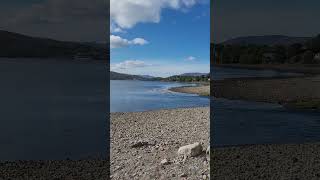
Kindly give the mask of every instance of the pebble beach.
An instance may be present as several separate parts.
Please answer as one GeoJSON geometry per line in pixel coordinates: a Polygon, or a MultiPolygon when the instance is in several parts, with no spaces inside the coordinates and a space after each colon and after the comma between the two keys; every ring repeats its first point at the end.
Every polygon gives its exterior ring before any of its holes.
{"type": "Polygon", "coordinates": [[[200,108],[189,108],[151,111],[141,112],[111,113],[111,179],[196,179],[209,179],[210,170],[209,167],[209,157],[206,151],[209,145],[209,107],[204,107],[200,108]],[[194,156],[182,156],[178,154],[178,148],[195,143],[199,143],[202,149],[194,156]]]}

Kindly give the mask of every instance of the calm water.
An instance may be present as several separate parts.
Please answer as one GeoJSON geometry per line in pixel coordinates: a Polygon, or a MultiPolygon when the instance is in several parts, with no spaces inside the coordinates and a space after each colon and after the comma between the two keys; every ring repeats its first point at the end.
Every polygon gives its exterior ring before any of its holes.
{"type": "Polygon", "coordinates": [[[1,98],[0,105],[0,161],[9,160],[29,160],[52,159],[79,159],[89,157],[105,157],[106,148],[107,144],[106,139],[106,130],[107,126],[106,115],[107,110],[106,103],[106,69],[104,64],[97,64],[62,63],[54,62],[24,62],[18,59],[16,63],[10,63],[0,62],[0,80],[1,84],[0,93],[1,98]]]}
{"type": "MultiPolygon", "coordinates": [[[[246,144],[258,144],[281,143],[295,143],[320,141],[320,112],[308,112],[290,111],[277,104],[251,102],[245,101],[240,101],[221,99],[218,98],[211,101],[213,116],[211,120],[212,139],[215,146],[241,145],[246,144]]],[[[290,73],[280,73],[273,71],[264,71],[244,70],[217,68],[214,74],[219,79],[242,77],[256,77],[254,76],[264,77],[284,75],[297,75],[290,73]]]]}
{"type": "Polygon", "coordinates": [[[166,82],[150,81],[112,80],[110,83],[110,99],[111,97],[110,106],[110,112],[125,112],[144,111],[162,109],[164,109],[190,107],[209,106],[209,98],[194,95],[179,93],[169,91],[167,90],[171,87],[183,86],[188,84],[166,82]]]}

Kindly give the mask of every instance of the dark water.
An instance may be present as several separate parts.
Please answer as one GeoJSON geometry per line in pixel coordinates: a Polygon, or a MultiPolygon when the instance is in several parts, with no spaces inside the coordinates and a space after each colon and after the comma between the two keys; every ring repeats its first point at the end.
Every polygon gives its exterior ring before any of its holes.
{"type": "Polygon", "coordinates": [[[140,81],[112,80],[110,86],[110,94],[111,99],[110,104],[110,112],[125,112],[144,111],[162,109],[180,108],[187,107],[192,107],[209,106],[209,98],[205,97],[202,97],[195,95],[186,94],[167,91],[171,87],[183,86],[188,84],[178,83],[165,82],[151,81],[140,81]]]}
{"type": "Polygon", "coordinates": [[[21,63],[24,61],[18,59],[16,63],[10,63],[0,62],[0,80],[1,84],[0,93],[1,97],[0,106],[0,161],[7,160],[29,160],[52,159],[78,159],[90,157],[106,157],[106,148],[107,144],[106,137],[107,120],[106,93],[106,66],[102,64],[89,64],[69,63],[47,62],[29,62],[21,63]]]}
{"type": "MultiPolygon", "coordinates": [[[[221,99],[220,98],[211,100],[211,110],[212,114],[211,123],[211,133],[214,146],[242,145],[247,144],[259,144],[282,143],[296,143],[320,141],[320,112],[304,111],[296,111],[288,110],[278,104],[260,103],[256,102],[240,101],[221,99]]],[[[221,79],[239,77],[254,77],[255,72],[251,70],[241,70],[221,68],[214,72],[221,79]]],[[[259,76],[263,75],[264,77],[275,74],[271,70],[269,75],[265,70],[264,72],[257,72],[259,76]]]]}

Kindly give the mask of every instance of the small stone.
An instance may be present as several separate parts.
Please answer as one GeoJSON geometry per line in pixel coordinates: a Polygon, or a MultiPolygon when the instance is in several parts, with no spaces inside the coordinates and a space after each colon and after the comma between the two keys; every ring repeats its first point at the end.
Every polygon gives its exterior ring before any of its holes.
{"type": "Polygon", "coordinates": [[[203,175],[203,179],[206,180],[207,178],[207,176],[205,175],[203,175]]]}
{"type": "Polygon", "coordinates": [[[205,165],[207,165],[207,161],[203,161],[203,165],[207,166],[205,165]]]}
{"type": "Polygon", "coordinates": [[[121,166],[116,166],[114,170],[115,171],[122,169],[121,168],[121,166]]]}
{"type": "Polygon", "coordinates": [[[210,147],[209,145],[206,151],[206,154],[210,155],[210,147]]]}
{"type": "Polygon", "coordinates": [[[202,147],[200,143],[196,143],[192,144],[180,147],[178,151],[179,156],[180,155],[189,156],[193,157],[198,155],[202,153],[202,147]]]}
{"type": "Polygon", "coordinates": [[[167,165],[171,163],[167,160],[167,159],[163,159],[161,162],[162,165],[167,165]]]}
{"type": "Polygon", "coordinates": [[[183,173],[179,176],[182,177],[187,177],[187,174],[185,173],[183,173]]]}
{"type": "Polygon", "coordinates": [[[132,142],[131,148],[139,148],[144,146],[148,146],[150,144],[148,142],[144,141],[135,141],[137,142],[132,142]]]}

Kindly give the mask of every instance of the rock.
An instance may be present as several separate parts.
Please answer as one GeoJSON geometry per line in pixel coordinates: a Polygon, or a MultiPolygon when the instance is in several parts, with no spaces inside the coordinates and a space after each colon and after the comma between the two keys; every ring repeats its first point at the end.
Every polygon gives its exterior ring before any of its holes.
{"type": "Polygon", "coordinates": [[[167,159],[163,159],[161,162],[162,165],[167,165],[171,163],[167,160],[167,159]]]}
{"type": "Polygon", "coordinates": [[[210,147],[209,145],[206,151],[206,154],[210,155],[210,147]]]}
{"type": "Polygon", "coordinates": [[[192,157],[200,155],[202,152],[202,147],[200,143],[196,143],[192,144],[180,147],[178,151],[178,153],[179,155],[190,156],[192,157]]]}
{"type": "Polygon", "coordinates": [[[141,141],[132,142],[131,145],[132,143],[131,148],[139,148],[144,146],[148,146],[150,144],[146,141],[143,141],[139,140],[141,141]]]}
{"type": "Polygon", "coordinates": [[[182,177],[187,177],[187,174],[185,173],[183,173],[179,176],[182,177]]]}

